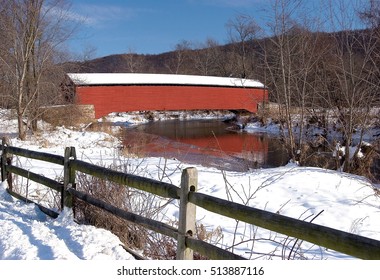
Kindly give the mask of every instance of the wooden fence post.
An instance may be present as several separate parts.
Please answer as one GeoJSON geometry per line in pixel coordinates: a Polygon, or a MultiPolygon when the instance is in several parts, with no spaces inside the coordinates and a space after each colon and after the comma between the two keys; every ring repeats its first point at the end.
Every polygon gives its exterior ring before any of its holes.
{"type": "Polygon", "coordinates": [[[12,190],[12,175],[11,173],[6,171],[6,166],[12,164],[12,155],[8,153],[6,147],[8,147],[10,144],[9,138],[7,137],[3,137],[2,140],[2,147],[1,166],[1,180],[3,181],[7,180],[9,190],[12,190]]]}
{"type": "Polygon", "coordinates": [[[5,169],[6,163],[6,139],[4,136],[2,139],[2,149],[1,166],[1,181],[3,182],[6,178],[6,173],[5,169]]]}
{"type": "Polygon", "coordinates": [[[176,256],[177,260],[193,260],[193,250],[187,247],[185,242],[186,240],[186,236],[192,236],[195,234],[196,216],[196,205],[188,201],[188,194],[193,191],[197,191],[198,185],[198,177],[196,168],[190,167],[192,168],[187,168],[182,172],[181,183],[179,214],[178,238],[177,241],[177,254],[176,256]]]}
{"type": "Polygon", "coordinates": [[[67,147],[65,148],[64,161],[64,179],[63,188],[61,196],[61,207],[62,211],[65,207],[73,208],[73,199],[72,195],[66,190],[71,187],[75,189],[75,171],[72,167],[71,169],[70,160],[76,159],[76,154],[75,147],[67,147]]]}

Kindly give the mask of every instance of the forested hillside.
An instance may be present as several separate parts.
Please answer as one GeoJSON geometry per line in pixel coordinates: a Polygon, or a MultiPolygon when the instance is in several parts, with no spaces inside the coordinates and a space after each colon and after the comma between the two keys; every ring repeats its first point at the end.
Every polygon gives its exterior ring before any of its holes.
{"type": "MultiPolygon", "coordinates": [[[[280,123],[283,141],[289,152],[289,157],[301,163],[309,157],[308,150],[310,138],[307,134],[309,125],[317,124],[321,132],[317,134],[325,146],[336,148],[337,138],[344,149],[345,159],[341,166],[346,171],[358,170],[354,159],[359,154],[365,135],[374,127],[379,126],[380,48],[380,1],[364,0],[354,9],[345,9],[346,1],[331,1],[327,8],[335,12],[324,19],[313,13],[306,13],[299,1],[276,0],[266,26],[260,26],[252,15],[239,14],[225,25],[229,36],[229,44],[220,44],[211,38],[202,43],[195,43],[184,40],[178,43],[173,51],[156,55],[140,55],[132,52],[88,60],[69,61],[62,50],[54,48],[67,38],[67,30],[63,19],[48,17],[51,22],[44,22],[44,16],[49,10],[41,8],[41,1],[33,2],[26,1],[23,6],[17,6],[14,1],[5,1],[9,4],[3,7],[0,18],[2,43],[0,47],[0,107],[17,109],[20,139],[25,139],[26,129],[37,130],[37,122],[46,106],[65,103],[62,92],[62,81],[66,72],[123,72],[189,74],[258,79],[268,87],[270,101],[275,103],[276,113],[269,116],[280,123]],[[352,150],[354,144],[358,149],[352,150]]],[[[268,116],[262,115],[261,119],[264,123],[268,116]]]]}

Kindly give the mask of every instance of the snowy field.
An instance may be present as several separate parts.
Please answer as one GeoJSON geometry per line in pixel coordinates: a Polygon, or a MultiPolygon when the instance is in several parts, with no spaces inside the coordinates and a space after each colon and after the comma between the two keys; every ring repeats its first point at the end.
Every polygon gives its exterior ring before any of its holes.
{"type": "MultiPolygon", "coordinates": [[[[254,170],[245,173],[221,171],[217,169],[197,166],[199,179],[198,191],[214,196],[299,219],[380,240],[380,196],[377,187],[364,178],[335,171],[292,165],[277,168],[254,170]]],[[[74,223],[70,211],[66,210],[55,220],[48,218],[32,205],[25,206],[23,202],[11,198],[5,191],[6,186],[5,181],[0,187],[0,259],[7,260],[67,260],[81,259],[92,260],[106,259],[113,260],[128,260],[133,258],[123,250],[117,237],[108,231],[74,223]]],[[[19,141],[15,136],[17,131],[16,122],[2,110],[0,129],[1,133],[10,136],[12,145],[37,151],[63,155],[64,147],[75,146],[78,159],[105,166],[117,163],[127,162],[130,169],[135,174],[153,178],[179,185],[182,170],[190,165],[172,159],[166,161],[160,158],[125,158],[119,149],[120,143],[118,139],[103,132],[80,131],[61,127],[52,130],[47,124],[44,131],[34,136],[28,136],[27,141],[19,141]]],[[[233,247],[234,252],[247,258],[264,260],[271,259],[292,259],[325,260],[354,259],[352,257],[304,242],[293,247],[295,239],[226,218],[197,208],[197,223],[210,232],[215,232],[210,241],[224,248],[233,247]]],[[[62,168],[41,162],[18,159],[17,163],[26,169],[53,178],[62,177],[62,168]]],[[[178,206],[174,201],[164,209],[158,218],[170,222],[178,220],[178,206]]],[[[144,121],[128,116],[117,120],[111,116],[108,121],[116,120],[132,124],[144,121]]],[[[43,194],[44,190],[41,186],[31,185],[29,197],[43,194]]]]}

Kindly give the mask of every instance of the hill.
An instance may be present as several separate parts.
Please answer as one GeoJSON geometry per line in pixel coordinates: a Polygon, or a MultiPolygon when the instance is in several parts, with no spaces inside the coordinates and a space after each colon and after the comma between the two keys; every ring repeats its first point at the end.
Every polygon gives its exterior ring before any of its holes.
{"type": "MultiPolygon", "coordinates": [[[[67,63],[68,67],[67,72],[90,73],[144,73],[181,74],[247,78],[259,80],[270,86],[268,79],[270,72],[275,73],[274,64],[278,55],[278,40],[284,40],[291,46],[292,50],[285,54],[290,63],[302,66],[302,50],[306,50],[308,56],[314,56],[318,60],[331,62],[333,49],[342,49],[342,59],[349,59],[343,54],[350,52],[350,55],[360,58],[366,55],[365,50],[366,44],[372,44],[377,35],[365,30],[351,30],[332,33],[320,32],[313,32],[300,28],[294,27],[281,37],[268,37],[231,43],[220,45],[212,41],[208,41],[200,47],[193,47],[188,41],[178,45],[176,49],[172,51],[154,55],[132,53],[116,54],[83,61],[74,61],[67,63]],[[319,46],[311,48],[310,43],[319,46]]],[[[319,66],[317,71],[329,71],[319,66]]]]}

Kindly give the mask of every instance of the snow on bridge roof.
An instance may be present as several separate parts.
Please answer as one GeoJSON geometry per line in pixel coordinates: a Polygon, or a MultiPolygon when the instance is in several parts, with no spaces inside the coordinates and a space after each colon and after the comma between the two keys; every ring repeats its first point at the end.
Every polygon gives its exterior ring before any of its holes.
{"type": "Polygon", "coordinates": [[[260,82],[255,80],[238,78],[227,77],[205,76],[188,75],[168,74],[152,74],[130,73],[71,73],[67,76],[77,85],[89,85],[87,86],[96,85],[190,85],[213,86],[238,87],[261,88],[266,87],[260,82]]]}

